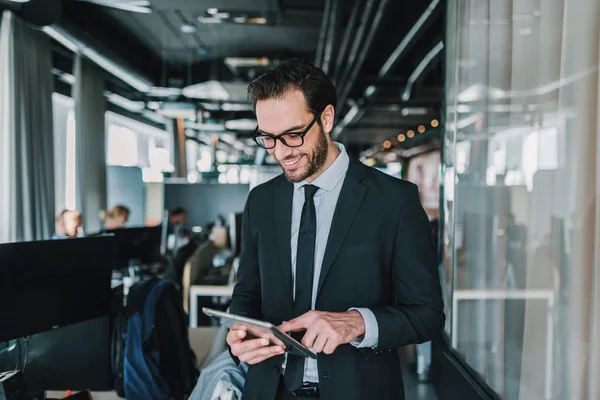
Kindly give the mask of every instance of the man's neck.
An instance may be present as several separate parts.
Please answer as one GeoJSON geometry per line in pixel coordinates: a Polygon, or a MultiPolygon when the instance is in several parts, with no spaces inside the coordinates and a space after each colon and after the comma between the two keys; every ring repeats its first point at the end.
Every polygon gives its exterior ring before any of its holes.
{"type": "Polygon", "coordinates": [[[310,177],[305,180],[311,183],[317,179],[320,175],[324,173],[335,161],[340,154],[340,151],[336,145],[331,141],[328,145],[328,153],[325,162],[321,168],[314,174],[310,177]]]}

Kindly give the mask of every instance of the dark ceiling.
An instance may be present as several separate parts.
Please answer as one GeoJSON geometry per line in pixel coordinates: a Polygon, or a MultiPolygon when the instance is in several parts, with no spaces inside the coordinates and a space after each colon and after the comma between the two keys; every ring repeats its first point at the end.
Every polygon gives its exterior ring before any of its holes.
{"type": "MultiPolygon", "coordinates": [[[[144,2],[128,0],[31,0],[37,7],[62,8],[62,16],[53,26],[60,27],[119,65],[157,87],[180,88],[212,80],[245,84],[269,67],[286,58],[295,57],[307,58],[322,66],[325,58],[329,57],[329,74],[334,80],[343,104],[338,104],[338,124],[337,139],[347,144],[356,152],[381,145],[388,138],[394,146],[405,148],[439,136],[438,129],[431,128],[431,120],[440,119],[443,91],[442,51],[431,52],[443,40],[445,1],[376,0],[150,0],[151,13],[137,13],[91,3],[101,2],[127,6],[144,2]],[[427,128],[426,134],[398,143],[397,136],[412,129],[416,132],[420,124],[427,128]],[[387,69],[382,69],[399,46],[403,46],[400,54],[387,69]],[[236,68],[232,66],[233,61],[255,64],[236,68]]],[[[171,101],[191,103],[206,110],[206,103],[217,103],[205,116],[216,122],[253,117],[249,110],[233,111],[219,110],[220,99],[189,99],[179,94],[169,98],[158,98],[135,89],[109,73],[107,90],[134,101],[171,101]]],[[[71,73],[72,53],[60,45],[55,44],[55,68],[67,73],[71,73]]],[[[237,131],[239,136],[249,136],[249,131],[237,131]]],[[[6,1],[0,0],[0,8],[6,1]]]]}

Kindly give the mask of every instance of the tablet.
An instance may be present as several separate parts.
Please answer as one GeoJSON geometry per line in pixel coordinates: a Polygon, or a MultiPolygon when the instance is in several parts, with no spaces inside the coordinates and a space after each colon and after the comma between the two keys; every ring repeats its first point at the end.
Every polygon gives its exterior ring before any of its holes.
{"type": "Polygon", "coordinates": [[[260,337],[275,337],[284,343],[286,352],[304,357],[316,359],[317,355],[316,353],[277,328],[276,326],[268,322],[253,319],[207,308],[202,308],[203,313],[212,317],[219,318],[222,324],[229,328],[238,323],[245,325],[250,328],[249,332],[255,336],[260,337]]]}

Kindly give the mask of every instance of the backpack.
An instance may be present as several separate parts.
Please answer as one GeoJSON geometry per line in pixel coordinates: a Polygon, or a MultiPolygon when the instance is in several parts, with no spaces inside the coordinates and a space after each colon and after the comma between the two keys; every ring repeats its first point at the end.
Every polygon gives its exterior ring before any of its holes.
{"type": "Polygon", "coordinates": [[[187,319],[181,305],[180,296],[173,283],[155,278],[134,283],[129,290],[126,307],[115,318],[113,331],[112,352],[112,364],[115,388],[118,395],[129,400],[183,400],[192,392],[199,374],[194,354],[190,347],[187,326],[187,319]]]}

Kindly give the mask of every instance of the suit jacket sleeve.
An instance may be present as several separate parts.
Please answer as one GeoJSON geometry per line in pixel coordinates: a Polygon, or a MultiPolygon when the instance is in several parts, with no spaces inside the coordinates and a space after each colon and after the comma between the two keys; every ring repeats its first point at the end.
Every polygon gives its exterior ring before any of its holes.
{"type": "Polygon", "coordinates": [[[252,225],[251,208],[253,193],[251,192],[247,200],[242,221],[241,248],[241,253],[237,276],[237,283],[235,284],[230,307],[230,312],[236,314],[253,318],[260,319],[261,315],[261,285],[258,258],[258,244],[253,232],[252,225]]]}
{"type": "Polygon", "coordinates": [[[414,343],[420,343],[434,339],[442,332],[445,320],[436,254],[431,237],[429,221],[421,205],[416,185],[410,184],[404,199],[396,235],[392,271],[392,277],[397,306],[380,307],[371,309],[376,318],[379,332],[377,349],[381,350],[395,348],[414,343]]]}

